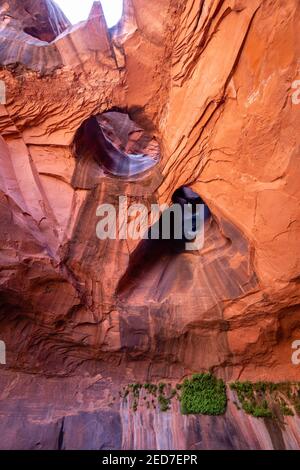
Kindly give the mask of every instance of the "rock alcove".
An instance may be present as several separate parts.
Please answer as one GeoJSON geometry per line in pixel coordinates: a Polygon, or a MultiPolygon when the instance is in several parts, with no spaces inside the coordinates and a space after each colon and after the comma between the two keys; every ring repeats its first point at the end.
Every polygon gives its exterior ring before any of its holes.
{"type": "Polygon", "coordinates": [[[83,122],[76,134],[74,141],[74,150],[75,156],[81,167],[90,164],[94,165],[96,163],[104,172],[117,177],[128,178],[141,176],[156,165],[160,158],[160,147],[155,137],[143,129],[131,119],[127,113],[116,111],[109,111],[98,115],[92,116],[83,122]]]}

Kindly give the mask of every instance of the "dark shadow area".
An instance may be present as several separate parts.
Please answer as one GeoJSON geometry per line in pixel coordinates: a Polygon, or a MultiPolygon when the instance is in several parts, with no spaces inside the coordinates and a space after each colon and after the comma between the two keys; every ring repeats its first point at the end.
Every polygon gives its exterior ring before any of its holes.
{"type": "Polygon", "coordinates": [[[163,213],[158,221],[149,230],[146,238],[141,241],[130,257],[128,269],[120,281],[117,288],[117,294],[120,294],[138,282],[143,273],[147,272],[153,268],[163,257],[171,257],[186,251],[186,242],[194,240],[191,238],[187,239],[185,236],[185,225],[187,222],[184,217],[184,212],[182,212],[182,217],[179,221],[172,210],[176,204],[183,208],[185,204],[190,204],[192,208],[192,226],[195,238],[197,234],[196,222],[197,214],[197,206],[204,204],[204,221],[208,219],[211,215],[209,208],[198,194],[188,187],[182,186],[175,191],[172,197],[172,201],[173,205],[163,213]],[[163,221],[166,211],[170,211],[170,226],[169,239],[164,238],[165,233],[163,225],[163,221]],[[178,231],[177,222],[182,224],[181,230],[178,231]],[[181,239],[176,235],[180,232],[182,233],[181,239]]]}
{"type": "Polygon", "coordinates": [[[128,110],[128,114],[134,122],[135,122],[149,133],[153,133],[155,130],[155,126],[152,120],[150,119],[146,116],[144,108],[140,106],[131,106],[128,110]]]}
{"type": "Polygon", "coordinates": [[[49,43],[53,41],[56,37],[56,36],[53,32],[47,31],[39,31],[37,28],[33,27],[26,27],[25,29],[24,27],[24,32],[29,35],[35,38],[41,40],[39,41],[44,41],[49,43]]]}
{"type": "Polygon", "coordinates": [[[25,33],[41,41],[44,41],[49,43],[53,41],[71,25],[71,24],[57,4],[46,0],[32,1],[34,0],[10,0],[9,5],[10,9],[13,13],[14,22],[15,26],[20,25],[25,33]]]}

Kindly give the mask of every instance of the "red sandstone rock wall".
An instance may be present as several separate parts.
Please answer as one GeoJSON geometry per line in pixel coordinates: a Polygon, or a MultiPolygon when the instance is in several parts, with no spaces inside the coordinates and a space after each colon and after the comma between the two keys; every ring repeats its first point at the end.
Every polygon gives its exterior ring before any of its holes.
{"type": "Polygon", "coordinates": [[[0,369],[2,385],[0,411],[5,426],[10,428],[1,448],[55,448],[63,426],[66,448],[299,448],[299,418],[290,418],[285,431],[250,418],[230,406],[225,418],[183,417],[175,410],[162,416],[158,411],[129,411],[120,401],[113,402],[123,384],[139,381],[179,380],[191,373],[210,369],[226,380],[299,380],[299,367],[291,363],[291,343],[300,337],[299,304],[299,109],[293,98],[293,83],[299,78],[299,46],[297,42],[300,10],[298,0],[205,0],[165,1],[126,0],[123,21],[109,33],[99,3],[95,5],[88,20],[72,27],[52,1],[29,1],[23,3],[11,1],[0,2],[0,79],[5,83],[6,95],[0,104],[1,218],[0,338],[7,344],[7,364],[0,369]],[[96,210],[100,203],[117,203],[118,195],[126,195],[131,202],[169,202],[173,192],[181,185],[190,185],[207,203],[214,217],[206,226],[205,246],[200,252],[175,255],[161,252],[152,264],[143,263],[143,252],[138,271],[130,269],[140,243],[125,240],[100,242],[96,235],[96,210]],[[119,179],[105,173],[93,159],[77,160],[74,141],[78,129],[89,117],[113,109],[126,110],[135,123],[160,142],[161,160],[151,171],[137,179],[119,179]],[[90,429],[81,439],[73,429],[90,429]],[[14,418],[16,405],[23,418],[14,418]],[[128,280],[120,292],[120,279],[128,280]],[[211,430],[219,428],[218,436],[211,430]]]}

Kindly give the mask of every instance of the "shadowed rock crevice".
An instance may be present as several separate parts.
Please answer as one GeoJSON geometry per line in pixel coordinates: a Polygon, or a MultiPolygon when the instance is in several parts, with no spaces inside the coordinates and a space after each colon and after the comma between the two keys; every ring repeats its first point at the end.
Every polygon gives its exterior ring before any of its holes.
{"type": "Polygon", "coordinates": [[[53,41],[55,38],[56,37],[54,33],[52,32],[39,30],[38,28],[34,27],[25,27],[24,30],[25,33],[33,37],[42,41],[49,42],[49,43],[53,41]]]}

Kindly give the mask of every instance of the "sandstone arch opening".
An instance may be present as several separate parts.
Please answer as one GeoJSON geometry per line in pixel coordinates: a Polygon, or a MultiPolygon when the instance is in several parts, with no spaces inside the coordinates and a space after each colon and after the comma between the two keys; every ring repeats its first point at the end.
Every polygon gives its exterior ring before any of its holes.
{"type": "Polygon", "coordinates": [[[172,205],[162,213],[160,218],[153,226],[149,228],[147,239],[142,240],[132,254],[131,254],[128,267],[117,288],[117,294],[122,297],[122,294],[131,291],[141,280],[146,275],[159,263],[166,266],[174,257],[186,252],[186,248],[187,242],[192,240],[193,236],[188,240],[185,235],[186,233],[186,224],[193,230],[195,238],[197,234],[197,207],[204,206],[204,222],[210,218],[211,214],[208,207],[199,195],[189,187],[185,186],[181,186],[175,190],[171,199],[172,205]],[[192,208],[191,216],[193,220],[187,220],[184,208],[188,203],[192,208]],[[165,236],[164,218],[168,212],[166,220],[170,224],[169,233],[165,236]],[[181,218],[176,217],[175,206],[182,208],[181,218]],[[177,227],[179,223],[182,227],[177,227]]]}
{"type": "Polygon", "coordinates": [[[74,152],[78,165],[76,173],[77,175],[81,174],[102,172],[109,175],[122,178],[129,178],[143,175],[157,164],[160,158],[160,146],[154,135],[146,131],[131,119],[127,113],[113,110],[98,115],[92,116],[85,120],[76,133],[74,141],[74,152]]]}

